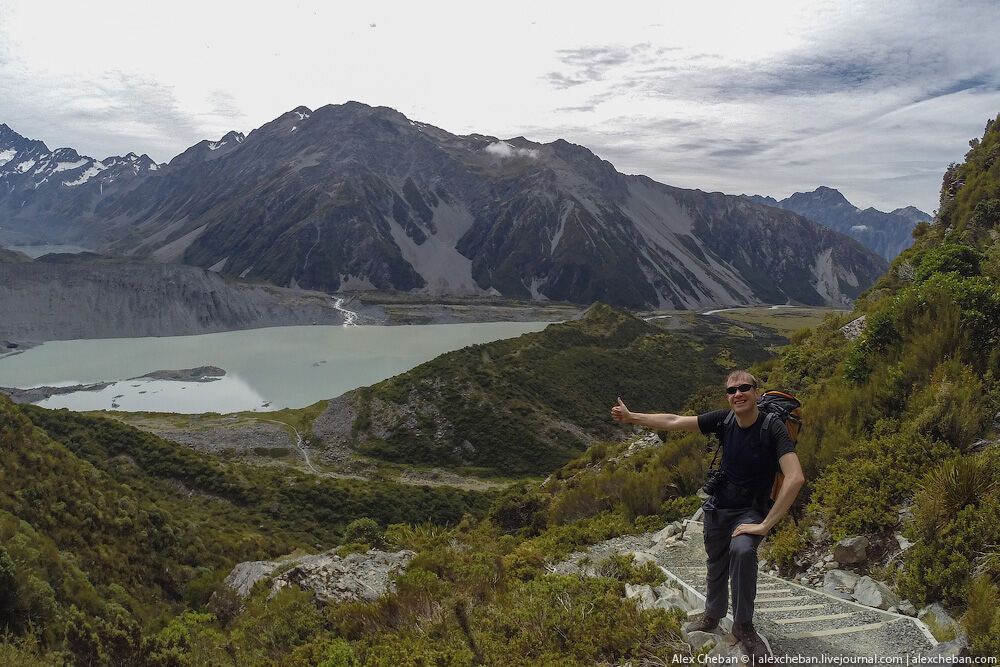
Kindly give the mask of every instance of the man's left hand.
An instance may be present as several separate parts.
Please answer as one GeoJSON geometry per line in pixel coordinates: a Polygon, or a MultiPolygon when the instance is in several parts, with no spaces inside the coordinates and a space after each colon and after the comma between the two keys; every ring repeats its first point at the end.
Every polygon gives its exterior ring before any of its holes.
{"type": "Polygon", "coordinates": [[[764,536],[770,531],[764,524],[741,524],[732,532],[732,537],[735,537],[741,534],[746,534],[764,536]]]}

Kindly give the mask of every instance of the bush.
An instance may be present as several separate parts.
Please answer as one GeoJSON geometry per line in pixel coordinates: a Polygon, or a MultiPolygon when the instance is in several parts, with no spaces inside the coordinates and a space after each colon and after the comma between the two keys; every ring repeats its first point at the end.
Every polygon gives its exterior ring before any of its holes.
{"type": "Polygon", "coordinates": [[[966,612],[961,620],[968,634],[972,651],[979,656],[1000,656],[1000,589],[988,576],[978,576],[969,583],[968,606],[966,612]]]}
{"type": "Polygon", "coordinates": [[[666,577],[656,564],[651,562],[646,562],[637,567],[631,554],[613,554],[598,564],[596,570],[599,575],[622,582],[636,585],[641,584],[648,584],[656,587],[666,581],[666,577]]]}
{"type": "Polygon", "coordinates": [[[989,456],[980,455],[974,456],[958,457],[945,461],[927,473],[920,485],[919,490],[915,498],[914,524],[924,540],[930,540],[968,506],[976,507],[991,500],[1000,488],[1000,476],[989,456]]]}
{"type": "Polygon", "coordinates": [[[489,511],[488,516],[498,527],[507,532],[511,532],[523,530],[528,535],[538,534],[545,526],[545,510],[547,506],[546,498],[536,491],[530,491],[523,485],[515,485],[507,488],[494,502],[489,511]]]}
{"type": "Polygon", "coordinates": [[[793,572],[795,565],[794,560],[807,545],[806,528],[792,522],[787,522],[764,541],[764,556],[778,567],[782,574],[787,576],[793,572]]]}
{"type": "Polygon", "coordinates": [[[359,543],[371,545],[372,547],[381,548],[385,546],[385,535],[383,530],[375,520],[367,517],[363,517],[350,522],[345,529],[344,536],[344,542],[348,544],[353,543],[359,543]]]}
{"type": "Polygon", "coordinates": [[[918,431],[930,437],[946,442],[959,449],[965,449],[985,431],[993,411],[983,383],[971,369],[954,361],[946,361],[936,368],[929,384],[912,399],[915,413],[914,422],[918,431]]]}
{"type": "Polygon", "coordinates": [[[894,432],[894,423],[883,422],[872,438],[847,448],[816,482],[808,510],[819,514],[827,521],[834,539],[840,539],[849,535],[894,529],[898,521],[897,510],[903,501],[909,498],[926,470],[949,455],[953,450],[946,445],[920,434],[909,432],[894,432]]]}

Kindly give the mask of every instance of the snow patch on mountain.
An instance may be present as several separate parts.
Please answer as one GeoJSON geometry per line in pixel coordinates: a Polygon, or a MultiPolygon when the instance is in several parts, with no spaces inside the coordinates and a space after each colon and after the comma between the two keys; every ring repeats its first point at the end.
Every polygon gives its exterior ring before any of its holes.
{"type": "Polygon", "coordinates": [[[73,162],[63,162],[57,163],[50,173],[55,173],[77,169],[91,162],[89,159],[82,158],[73,162]]]}
{"type": "Polygon", "coordinates": [[[7,149],[0,152],[0,166],[4,165],[11,161],[17,154],[17,151],[13,149],[7,149]]]}
{"type": "Polygon", "coordinates": [[[64,181],[63,184],[68,187],[75,187],[83,184],[107,168],[102,162],[95,162],[76,179],[72,181],[64,181]]]}

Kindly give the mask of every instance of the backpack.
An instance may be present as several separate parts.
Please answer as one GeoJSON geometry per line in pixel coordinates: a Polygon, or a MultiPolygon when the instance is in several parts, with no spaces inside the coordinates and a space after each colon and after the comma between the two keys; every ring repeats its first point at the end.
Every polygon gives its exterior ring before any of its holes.
{"type": "MultiPolygon", "coordinates": [[[[775,390],[768,390],[758,399],[757,406],[759,411],[765,415],[761,430],[764,444],[769,446],[770,430],[771,423],[775,419],[780,419],[785,425],[793,444],[797,444],[797,439],[802,427],[801,404],[790,392],[775,390]]],[[[779,470],[776,474],[769,497],[772,501],[776,499],[784,480],[783,473],[779,470]]],[[[734,411],[730,411],[724,422],[727,428],[735,419],[734,411]]]]}

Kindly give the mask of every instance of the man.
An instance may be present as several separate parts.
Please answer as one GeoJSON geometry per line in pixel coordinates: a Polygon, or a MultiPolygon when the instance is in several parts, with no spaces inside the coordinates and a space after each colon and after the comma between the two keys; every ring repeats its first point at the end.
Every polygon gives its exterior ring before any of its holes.
{"type": "Polygon", "coordinates": [[[734,419],[726,423],[730,410],[719,410],[696,416],[685,416],[670,414],[646,414],[630,412],[620,398],[611,411],[613,419],[657,430],[698,432],[718,435],[722,444],[722,469],[725,479],[716,494],[704,502],[704,539],[708,565],[706,611],[685,628],[689,631],[714,629],[727,612],[728,582],[731,578],[733,610],[733,633],[749,656],[760,658],[767,655],[765,645],[753,627],[752,620],[757,578],[757,549],[761,540],[787,513],[804,482],[803,472],[787,429],[780,419],[770,419],[770,433],[761,436],[765,415],[758,410],[759,385],[755,377],[745,370],[731,372],[726,380],[726,394],[734,419]],[[785,479],[772,506],[769,496],[776,473],[780,470],[785,479]]]}

